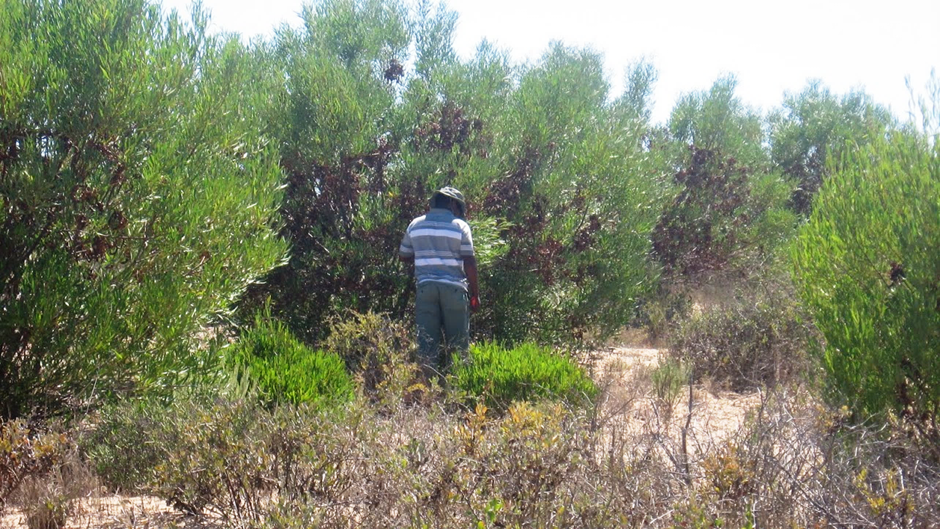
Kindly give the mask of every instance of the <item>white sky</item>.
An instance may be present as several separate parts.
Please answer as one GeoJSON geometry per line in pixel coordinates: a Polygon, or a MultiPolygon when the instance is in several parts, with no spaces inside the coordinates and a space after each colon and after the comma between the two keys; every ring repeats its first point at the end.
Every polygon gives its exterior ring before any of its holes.
{"type": "MultiPolygon", "coordinates": [[[[449,0],[446,5],[460,14],[454,44],[462,58],[469,58],[483,38],[510,52],[514,62],[536,61],[554,39],[571,46],[590,47],[604,54],[606,73],[616,95],[621,93],[625,68],[643,57],[650,61],[660,74],[655,85],[653,121],[665,121],[676,99],[683,93],[708,89],[718,77],[732,72],[738,79],[738,96],[747,104],[766,112],[781,104],[785,92],[801,92],[809,79],[819,79],[836,94],[860,87],[900,117],[907,117],[911,97],[904,81],[908,76],[915,91],[922,94],[932,68],[940,68],[940,0],[526,0],[449,0]]],[[[203,0],[203,5],[212,13],[211,29],[239,32],[245,40],[255,35],[268,35],[281,23],[299,26],[302,0],[203,0]]],[[[163,8],[188,12],[190,0],[163,0],[163,8]]]]}

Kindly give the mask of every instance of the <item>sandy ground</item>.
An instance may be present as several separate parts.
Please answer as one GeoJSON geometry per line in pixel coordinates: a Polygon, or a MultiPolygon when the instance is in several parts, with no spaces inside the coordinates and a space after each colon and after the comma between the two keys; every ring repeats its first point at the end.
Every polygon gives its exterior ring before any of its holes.
{"type": "MultiPolygon", "coordinates": [[[[166,528],[173,527],[181,529],[189,527],[205,527],[205,525],[195,525],[195,521],[179,514],[160,499],[151,497],[132,497],[111,495],[86,498],[78,502],[72,514],[67,518],[66,529],[117,528],[166,528]]],[[[0,518],[0,528],[18,529],[27,527],[24,515],[16,510],[0,518]]]]}
{"type": "MultiPolygon", "coordinates": [[[[616,347],[594,353],[592,361],[595,380],[600,384],[609,384],[612,401],[618,397],[632,401],[637,412],[653,404],[651,373],[660,363],[663,353],[660,349],[624,347],[616,347]]],[[[743,394],[695,385],[692,389],[692,429],[709,433],[717,438],[723,438],[737,431],[741,426],[748,412],[760,404],[761,396],[759,392],[743,394]]],[[[672,410],[672,419],[685,418],[689,412],[689,390],[685,386],[677,397],[672,410]]]]}
{"type": "MultiPolygon", "coordinates": [[[[634,432],[663,432],[661,443],[664,450],[677,447],[682,429],[686,430],[690,455],[702,453],[733,434],[742,426],[748,412],[760,404],[760,393],[742,394],[722,392],[699,386],[692,387],[691,419],[688,387],[684,388],[672,403],[665,403],[655,398],[650,375],[662,359],[662,353],[659,349],[634,347],[614,347],[592,353],[589,363],[593,378],[606,389],[600,415],[608,432],[623,430],[634,432]]],[[[161,500],[152,497],[96,496],[79,501],[65,526],[70,529],[103,528],[165,528],[192,529],[209,527],[205,519],[197,520],[182,515],[161,500]]],[[[9,508],[8,513],[0,518],[0,529],[26,529],[24,514],[9,508]]]]}

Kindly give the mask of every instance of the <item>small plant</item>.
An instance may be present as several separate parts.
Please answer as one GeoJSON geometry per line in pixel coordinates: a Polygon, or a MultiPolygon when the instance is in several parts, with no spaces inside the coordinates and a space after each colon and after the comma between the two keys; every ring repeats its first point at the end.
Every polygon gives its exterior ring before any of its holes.
{"type": "Polygon", "coordinates": [[[48,499],[29,510],[26,516],[26,524],[29,529],[59,529],[65,526],[68,509],[68,504],[60,497],[56,496],[48,499]]]}
{"type": "Polygon", "coordinates": [[[326,350],[336,354],[345,361],[347,367],[358,379],[362,390],[372,397],[380,399],[394,399],[402,397],[415,379],[419,368],[410,361],[409,355],[413,348],[412,332],[400,322],[393,321],[384,315],[370,312],[360,313],[349,311],[346,318],[333,320],[329,337],[322,343],[326,350]]]}
{"type": "Polygon", "coordinates": [[[18,419],[0,423],[0,512],[12,494],[25,480],[45,474],[62,460],[70,444],[66,436],[60,433],[36,431],[23,420],[18,419]]]}
{"type": "Polygon", "coordinates": [[[98,413],[95,427],[79,438],[79,445],[92,463],[98,476],[107,487],[113,490],[135,491],[143,489],[152,479],[153,470],[163,456],[155,432],[165,420],[165,404],[154,399],[127,401],[107,406],[98,413]]]}
{"type": "Polygon", "coordinates": [[[66,520],[70,510],[71,499],[58,484],[51,480],[45,480],[41,478],[31,478],[21,486],[21,502],[24,507],[27,529],[59,529],[65,526],[66,520]]]}
{"type": "Polygon", "coordinates": [[[573,361],[550,350],[527,342],[510,350],[493,342],[471,346],[468,362],[455,357],[453,374],[451,381],[454,386],[474,396],[482,398],[487,405],[493,408],[504,409],[512,402],[545,398],[558,398],[574,402],[581,402],[592,399],[597,393],[597,387],[573,361]]]}
{"type": "Polygon", "coordinates": [[[316,350],[312,350],[295,338],[284,323],[268,318],[257,317],[255,326],[242,336],[236,345],[233,355],[237,365],[244,370],[255,384],[260,398],[268,404],[287,402],[294,404],[310,404],[317,405],[349,401],[353,395],[353,384],[339,355],[316,350]]]}
{"type": "Polygon", "coordinates": [[[689,382],[689,378],[691,374],[691,369],[680,361],[672,358],[666,358],[652,371],[651,376],[653,384],[654,393],[659,401],[670,404],[674,403],[685,385],[689,382]]]}

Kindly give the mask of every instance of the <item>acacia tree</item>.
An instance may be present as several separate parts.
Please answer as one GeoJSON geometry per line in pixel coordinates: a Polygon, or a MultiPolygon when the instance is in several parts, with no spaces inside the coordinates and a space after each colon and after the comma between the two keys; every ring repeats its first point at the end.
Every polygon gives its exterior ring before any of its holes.
{"type": "Polygon", "coordinates": [[[818,82],[814,80],[801,93],[787,96],[781,109],[773,113],[769,118],[772,161],[794,187],[789,202],[790,208],[804,216],[808,216],[812,208],[812,200],[825,179],[832,166],[839,166],[843,153],[859,145],[864,145],[886,132],[894,120],[888,110],[876,104],[862,91],[853,91],[840,98],[818,82]]]}
{"type": "Polygon", "coordinates": [[[783,209],[789,193],[789,187],[772,167],[764,145],[761,115],[743,105],[734,93],[736,82],[732,76],[717,80],[709,91],[689,94],[678,103],[669,120],[669,140],[664,147],[675,171],[673,200],[665,208],[653,233],[654,252],[665,272],[673,278],[690,277],[700,273],[732,268],[747,268],[749,259],[756,252],[759,257],[771,254],[792,232],[796,220],[783,209]]]}
{"type": "Polygon", "coordinates": [[[483,41],[475,57],[467,63],[436,61],[436,67],[419,73],[404,96],[411,116],[417,116],[414,136],[401,147],[402,168],[433,186],[452,184],[463,190],[470,202],[470,220],[481,256],[480,269],[484,308],[473,320],[476,336],[511,341],[534,339],[546,342],[571,340],[586,330],[611,329],[627,321],[646,279],[647,235],[654,219],[661,181],[656,179],[641,140],[649,116],[639,112],[647,92],[638,82],[647,82],[652,72],[646,64],[630,99],[609,105],[600,58],[592,52],[556,45],[532,67],[512,68],[505,55],[483,41]]]}
{"type": "Polygon", "coordinates": [[[937,136],[909,130],[892,130],[888,137],[871,138],[867,145],[850,148],[843,162],[824,181],[806,225],[802,228],[793,252],[793,271],[802,296],[827,342],[820,358],[837,401],[850,405],[859,419],[890,411],[920,427],[935,447],[940,435],[937,422],[940,417],[940,254],[935,246],[940,237],[940,143],[937,136]]]}
{"type": "Polygon", "coordinates": [[[247,317],[270,296],[274,315],[285,321],[296,335],[311,343],[326,336],[328,318],[349,309],[401,312],[407,300],[407,277],[401,272],[397,257],[399,226],[407,221],[402,211],[412,208],[418,186],[397,181],[389,169],[401,139],[393,113],[400,88],[406,51],[411,39],[407,12],[400,3],[377,0],[349,1],[324,1],[304,10],[305,28],[280,32],[273,43],[257,50],[257,62],[268,65],[273,72],[265,89],[272,96],[266,112],[266,133],[277,141],[281,166],[286,176],[285,196],[279,210],[284,223],[281,233],[291,244],[291,258],[252,288],[241,306],[247,317]]]}
{"type": "Polygon", "coordinates": [[[238,41],[206,38],[204,17],[197,13],[191,26],[144,0],[92,0],[85,2],[3,0],[0,27],[0,189],[0,283],[0,414],[13,417],[39,407],[86,404],[112,393],[150,389],[172,383],[174,376],[198,368],[200,359],[192,354],[194,338],[215,312],[226,309],[248,282],[273,265],[286,249],[270,229],[280,175],[275,154],[261,138],[253,109],[264,95],[252,90],[255,73],[238,41]]]}
{"type": "MultiPolygon", "coordinates": [[[[486,215],[499,219],[506,227],[500,232],[507,246],[504,256],[487,271],[494,307],[489,322],[494,336],[515,341],[534,336],[546,342],[578,336],[584,330],[611,329],[628,321],[639,295],[647,285],[645,259],[649,249],[648,233],[654,223],[661,194],[662,179],[642,144],[642,134],[648,126],[645,116],[623,100],[613,105],[607,102],[609,86],[604,78],[601,57],[591,51],[568,48],[556,43],[537,63],[519,73],[519,87],[511,93],[491,153],[496,156],[500,168],[483,185],[481,208],[486,215]]],[[[644,76],[633,76],[630,93],[643,95],[644,76]]]]}

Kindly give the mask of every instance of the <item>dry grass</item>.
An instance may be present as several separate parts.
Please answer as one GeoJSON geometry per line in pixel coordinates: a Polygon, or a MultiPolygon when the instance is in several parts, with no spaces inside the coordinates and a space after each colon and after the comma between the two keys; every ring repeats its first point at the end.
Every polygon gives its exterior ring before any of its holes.
{"type": "MultiPolygon", "coordinates": [[[[804,390],[780,388],[771,393],[715,394],[700,386],[687,387],[669,402],[655,395],[651,374],[661,356],[656,350],[620,348],[596,354],[592,369],[603,393],[593,410],[566,409],[561,403],[521,404],[500,415],[481,409],[463,411],[439,392],[379,408],[359,401],[337,422],[324,422],[317,416],[292,415],[286,425],[308,454],[294,461],[292,481],[277,489],[278,473],[267,474],[268,485],[254,490],[259,508],[240,518],[220,497],[215,503],[219,517],[186,518],[155,498],[110,497],[95,491],[74,504],[67,527],[408,527],[572,527],[693,527],[728,526],[791,527],[796,526],[931,527],[940,522],[937,466],[918,458],[914,445],[884,431],[849,426],[842,411],[826,409],[804,390]]],[[[23,527],[23,518],[7,516],[2,527],[23,527]]]]}

